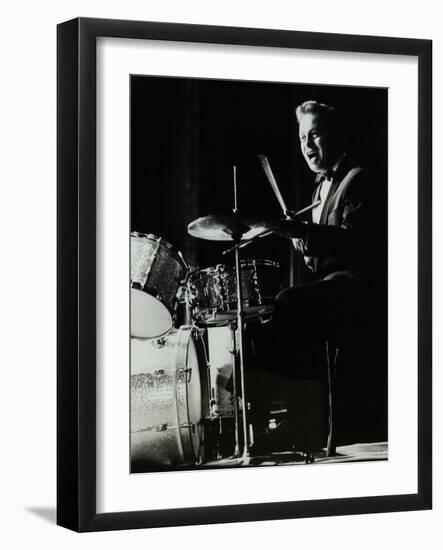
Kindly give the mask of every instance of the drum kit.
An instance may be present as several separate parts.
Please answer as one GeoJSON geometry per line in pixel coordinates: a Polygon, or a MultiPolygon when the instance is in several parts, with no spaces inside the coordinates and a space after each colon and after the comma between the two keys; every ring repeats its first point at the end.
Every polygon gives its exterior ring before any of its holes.
{"type": "MultiPolygon", "coordinates": [[[[225,456],[219,444],[224,421],[229,421],[233,442],[228,447],[236,464],[248,464],[255,432],[250,419],[251,403],[247,400],[245,374],[245,328],[249,322],[266,322],[272,318],[275,297],[280,289],[279,264],[268,259],[240,259],[240,249],[273,232],[270,223],[256,217],[240,214],[237,207],[237,186],[234,166],[234,207],[231,214],[204,216],[188,224],[188,234],[195,238],[230,244],[223,254],[234,254],[234,263],[191,269],[179,251],[161,237],[135,232],[131,233],[131,455],[132,471],[146,471],[153,468],[204,464],[210,455],[208,434],[216,432],[217,459],[225,456]],[[186,310],[185,324],[178,327],[178,309],[184,303],[186,310]]],[[[280,195],[279,201],[286,210],[280,195]]],[[[271,184],[276,187],[275,179],[271,184]]]]}
{"type": "Polygon", "coordinates": [[[201,464],[205,458],[205,426],[227,418],[233,419],[233,456],[243,463],[247,463],[253,438],[253,427],[248,421],[248,410],[251,406],[246,397],[244,346],[244,324],[257,319],[268,320],[272,315],[274,299],[280,288],[279,265],[271,260],[239,259],[239,248],[247,242],[251,242],[270,230],[261,222],[235,213],[225,216],[205,216],[188,225],[188,233],[196,238],[233,243],[235,263],[191,270],[180,252],[165,240],[153,234],[131,233],[131,458],[138,468],[157,466],[201,464]],[[186,304],[187,324],[177,327],[177,308],[182,301],[186,304]]]}

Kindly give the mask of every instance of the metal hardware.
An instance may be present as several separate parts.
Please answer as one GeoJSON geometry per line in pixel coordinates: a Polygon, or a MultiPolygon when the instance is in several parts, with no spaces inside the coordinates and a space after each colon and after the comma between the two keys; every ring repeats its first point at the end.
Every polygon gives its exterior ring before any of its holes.
{"type": "Polygon", "coordinates": [[[195,430],[195,423],[184,423],[177,425],[170,426],[166,423],[160,424],[152,426],[148,426],[141,428],[132,431],[132,433],[137,433],[144,432],[148,431],[161,432],[169,430],[182,429],[190,429],[194,434],[195,430]]]}
{"type": "Polygon", "coordinates": [[[158,370],[154,370],[154,376],[159,376],[157,377],[163,376],[165,375],[165,371],[164,369],[160,369],[158,370]]]}
{"type": "Polygon", "coordinates": [[[165,337],[160,337],[162,338],[154,339],[151,342],[152,346],[158,349],[159,349],[163,348],[166,344],[166,340],[167,341],[165,337]]]}
{"type": "Polygon", "coordinates": [[[192,374],[192,367],[184,367],[186,368],[181,368],[177,369],[177,372],[179,375],[186,374],[188,375],[186,381],[189,384],[191,380],[192,374]]]}

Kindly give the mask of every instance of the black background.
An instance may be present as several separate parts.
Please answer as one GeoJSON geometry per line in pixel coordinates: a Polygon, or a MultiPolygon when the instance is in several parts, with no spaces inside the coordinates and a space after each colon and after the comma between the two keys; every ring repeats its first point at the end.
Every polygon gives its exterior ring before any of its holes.
{"type": "MultiPolygon", "coordinates": [[[[387,129],[388,89],[356,87],[132,76],[131,84],[131,230],[158,235],[182,252],[191,269],[229,263],[234,258],[221,254],[232,243],[217,243],[193,238],[187,234],[187,225],[200,216],[232,212],[233,203],[233,165],[237,166],[238,210],[271,218],[282,216],[279,205],[257,159],[257,153],[266,154],[289,209],[298,210],[311,203],[315,176],[308,168],[300,150],[295,109],[303,101],[316,100],[336,107],[342,119],[347,153],[370,171],[379,201],[374,215],[383,235],[387,222],[387,129]]],[[[335,415],[338,420],[337,440],[343,444],[358,441],[382,441],[387,439],[387,373],[386,314],[377,322],[384,337],[376,345],[368,333],[372,354],[369,360],[369,348],[357,350],[358,364],[351,360],[342,362],[340,381],[336,388],[337,404],[335,415]]],[[[259,371],[248,369],[248,388],[256,388],[255,411],[266,411],[266,402],[292,388],[288,397],[293,405],[321,413],[326,397],[310,393],[309,388],[299,382],[294,387],[286,380],[281,384],[275,376],[273,365],[268,363],[259,371]]],[[[306,267],[302,256],[294,252],[291,242],[271,235],[242,250],[242,258],[265,258],[280,262],[280,287],[310,282],[313,278],[306,267]]],[[[314,428],[309,420],[310,431],[322,437],[323,423],[314,428]]],[[[386,251],[387,239],[377,244],[386,251]]],[[[261,335],[251,338],[255,342],[261,340],[261,335]]]]}
{"type": "MultiPolygon", "coordinates": [[[[341,114],[348,153],[373,172],[373,185],[380,187],[380,215],[385,216],[387,189],[387,89],[375,88],[233,81],[160,77],[131,76],[131,230],[154,234],[164,238],[180,250],[190,264],[202,267],[228,262],[221,253],[227,245],[194,239],[186,233],[188,223],[200,216],[230,212],[233,206],[233,165],[237,165],[238,197],[238,210],[272,217],[281,215],[280,208],[257,160],[257,152],[267,155],[279,186],[289,208],[296,210],[310,204],[313,189],[314,175],[307,167],[299,149],[297,125],[294,112],[297,105],[306,100],[313,99],[335,106],[341,114]]],[[[303,259],[292,253],[290,243],[277,237],[269,237],[245,249],[248,257],[273,259],[281,263],[283,285],[289,281],[289,265],[291,261],[297,282],[310,280],[303,259]]]]}

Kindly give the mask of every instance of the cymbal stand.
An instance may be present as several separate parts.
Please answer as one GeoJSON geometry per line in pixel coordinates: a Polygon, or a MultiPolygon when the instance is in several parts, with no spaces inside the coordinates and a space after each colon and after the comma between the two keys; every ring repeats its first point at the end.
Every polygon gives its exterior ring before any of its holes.
{"type": "Polygon", "coordinates": [[[244,363],[244,315],[241,284],[240,255],[238,246],[235,250],[235,265],[237,289],[237,317],[239,341],[238,349],[239,355],[240,379],[243,416],[242,414],[243,424],[244,444],[242,458],[245,459],[249,459],[248,427],[247,412],[248,405],[246,395],[245,386],[244,363]]]}
{"type": "MultiPolygon", "coordinates": [[[[235,247],[235,267],[236,277],[237,299],[237,320],[239,339],[238,351],[239,351],[240,382],[241,386],[242,406],[243,413],[242,417],[243,423],[243,432],[244,438],[242,459],[247,462],[250,456],[249,452],[248,433],[247,410],[248,406],[246,397],[244,369],[244,314],[242,294],[239,245],[241,241],[242,234],[237,234],[233,236],[234,243],[238,246],[235,247]]],[[[237,201],[237,189],[236,166],[234,165],[233,175],[234,185],[234,204],[233,213],[238,214],[237,201]]]]}
{"type": "Polygon", "coordinates": [[[231,341],[232,345],[231,349],[233,372],[232,370],[233,392],[234,420],[235,440],[235,444],[234,457],[236,458],[240,457],[239,438],[239,405],[238,401],[237,380],[237,360],[236,337],[237,322],[238,321],[234,320],[229,323],[229,328],[231,332],[231,341]]]}

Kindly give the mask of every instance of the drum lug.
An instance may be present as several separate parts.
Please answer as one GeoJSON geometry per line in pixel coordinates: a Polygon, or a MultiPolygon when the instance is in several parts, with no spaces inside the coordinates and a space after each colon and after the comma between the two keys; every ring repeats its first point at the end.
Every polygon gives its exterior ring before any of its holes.
{"type": "Polygon", "coordinates": [[[193,423],[183,423],[178,427],[181,429],[190,429],[193,435],[195,433],[195,429],[196,425],[193,423]]]}
{"type": "Polygon", "coordinates": [[[203,338],[205,334],[205,329],[199,327],[193,326],[192,327],[192,335],[198,338],[203,339],[203,338]]]}
{"type": "Polygon", "coordinates": [[[160,349],[164,347],[166,343],[166,338],[164,337],[162,337],[151,341],[153,347],[160,349]]]}
{"type": "MultiPolygon", "coordinates": [[[[178,303],[186,303],[186,294],[187,296],[186,287],[186,281],[180,281],[179,283],[180,285],[177,291],[176,295],[176,299],[178,303]]],[[[179,306],[176,302],[175,307],[179,306]]]]}
{"type": "Polygon", "coordinates": [[[212,419],[219,418],[219,412],[218,405],[215,399],[211,399],[210,404],[210,418],[212,419]]]}
{"type": "Polygon", "coordinates": [[[194,284],[188,281],[187,288],[188,294],[187,292],[188,300],[190,301],[191,305],[197,296],[198,295],[197,288],[194,284]]]}
{"type": "Polygon", "coordinates": [[[257,302],[260,306],[262,303],[262,298],[260,290],[260,287],[258,279],[257,269],[257,265],[254,264],[253,277],[252,275],[254,289],[256,296],[257,302]]]}
{"type": "MultiPolygon", "coordinates": [[[[228,298],[226,294],[225,283],[224,283],[226,275],[226,269],[224,265],[221,264],[217,266],[217,274],[215,280],[215,286],[217,290],[221,300],[221,305],[222,309],[229,309],[228,298]]],[[[215,318],[218,308],[213,308],[213,317],[215,318]]]]}
{"type": "Polygon", "coordinates": [[[168,429],[168,424],[166,423],[164,424],[159,424],[155,426],[153,426],[152,430],[156,432],[160,432],[165,431],[168,429]]]}
{"type": "Polygon", "coordinates": [[[136,430],[132,433],[147,432],[147,431],[160,432],[176,429],[190,429],[194,434],[196,425],[193,423],[183,423],[177,426],[169,426],[168,423],[159,424],[152,426],[148,426],[144,428],[136,430]]]}
{"type": "Polygon", "coordinates": [[[160,370],[155,370],[153,374],[155,375],[153,376],[164,376],[165,374],[165,370],[163,369],[158,369],[160,370]]]}
{"type": "Polygon", "coordinates": [[[188,367],[184,368],[179,368],[177,372],[180,374],[178,375],[186,374],[188,375],[187,379],[187,383],[190,383],[192,375],[192,367],[188,367]]]}

